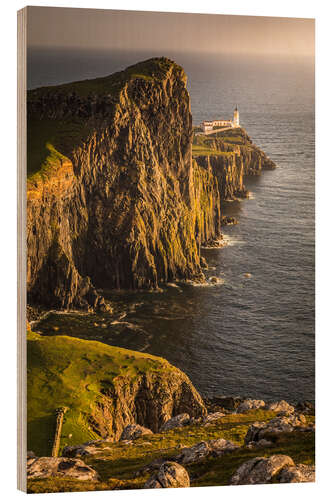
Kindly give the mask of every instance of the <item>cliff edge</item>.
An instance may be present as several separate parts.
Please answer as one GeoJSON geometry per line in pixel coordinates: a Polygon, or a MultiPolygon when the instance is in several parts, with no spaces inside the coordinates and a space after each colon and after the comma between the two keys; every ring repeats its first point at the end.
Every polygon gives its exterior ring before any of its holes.
{"type": "Polygon", "coordinates": [[[96,293],[96,288],[157,288],[158,284],[176,279],[202,279],[200,264],[200,245],[220,234],[220,197],[217,182],[213,174],[192,161],[192,121],[189,95],[186,88],[186,77],[182,68],[167,58],[156,58],[140,63],[108,77],[31,90],[28,94],[28,118],[27,279],[29,303],[59,308],[105,308],[104,300],[96,293]]]}

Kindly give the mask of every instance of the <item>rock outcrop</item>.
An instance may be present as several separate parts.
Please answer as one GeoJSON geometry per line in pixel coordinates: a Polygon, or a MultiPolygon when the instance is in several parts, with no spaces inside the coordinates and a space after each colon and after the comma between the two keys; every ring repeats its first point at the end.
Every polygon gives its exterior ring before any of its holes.
{"type": "Polygon", "coordinates": [[[311,482],[315,482],[315,466],[301,464],[295,465],[294,461],[288,455],[273,455],[269,458],[261,457],[256,457],[242,464],[232,476],[230,484],[235,485],[265,484],[272,483],[290,483],[311,482]]]}
{"type": "Polygon", "coordinates": [[[245,437],[245,444],[252,442],[257,442],[263,439],[270,439],[271,437],[281,433],[287,433],[292,432],[295,430],[314,430],[314,427],[307,425],[304,415],[297,415],[291,414],[293,415],[277,417],[273,419],[268,422],[256,422],[250,426],[247,433],[245,437]]]}
{"type": "Polygon", "coordinates": [[[240,403],[240,404],[237,408],[237,413],[242,413],[250,410],[257,409],[265,407],[265,402],[262,400],[247,399],[240,403]]]}
{"type": "Polygon", "coordinates": [[[234,200],[238,198],[247,198],[249,195],[244,183],[244,176],[249,175],[260,175],[262,170],[271,170],[276,168],[274,162],[261,150],[254,144],[244,129],[238,127],[237,129],[220,132],[215,135],[205,136],[199,135],[194,138],[194,157],[198,165],[207,170],[212,172],[217,179],[221,202],[234,200]]]}
{"type": "Polygon", "coordinates": [[[132,424],[125,427],[121,435],[120,440],[134,440],[146,435],[152,435],[153,433],[151,430],[145,427],[141,426],[137,424],[132,424]]]}
{"type": "Polygon", "coordinates": [[[176,461],[182,464],[189,464],[199,462],[209,457],[217,457],[229,452],[235,451],[240,447],[232,442],[222,438],[215,440],[203,441],[191,447],[185,448],[182,451],[178,456],[174,457],[175,461],[176,461]]]}
{"type": "Polygon", "coordinates": [[[173,488],[190,487],[190,481],[189,476],[185,468],[177,463],[171,461],[167,461],[162,464],[159,469],[157,473],[150,477],[146,483],[145,482],[144,488],[173,488]]]}
{"type": "Polygon", "coordinates": [[[295,409],[294,407],[284,400],[281,400],[281,401],[270,403],[267,405],[267,409],[274,412],[279,413],[289,414],[294,413],[295,409]]]}
{"type": "Polygon", "coordinates": [[[184,425],[188,425],[190,422],[190,418],[189,414],[185,413],[183,413],[171,418],[162,425],[159,432],[163,432],[168,431],[175,428],[183,427],[184,425]]]}
{"type": "Polygon", "coordinates": [[[28,91],[28,145],[27,240],[27,283],[29,303],[61,308],[106,308],[104,301],[96,292],[96,288],[157,288],[158,284],[178,279],[203,279],[200,264],[200,245],[209,239],[218,237],[220,230],[220,201],[217,181],[212,172],[192,161],[192,121],[189,95],[186,88],[186,77],[182,68],[167,58],[158,58],[145,61],[109,77],[28,91]]]}
{"type": "Polygon", "coordinates": [[[87,435],[87,441],[93,432],[99,438],[118,441],[124,429],[136,423],[157,433],[162,425],[172,417],[184,413],[196,418],[205,416],[207,411],[201,397],[185,374],[162,358],[151,355],[110,346],[101,343],[63,336],[45,337],[29,332],[28,337],[28,447],[39,455],[51,453],[46,444],[54,437],[50,433],[50,426],[40,427],[39,422],[44,418],[56,420],[55,409],[61,406],[67,406],[66,421],[63,428],[60,448],[82,443],[82,436],[87,435]],[[76,422],[80,422],[80,431],[81,441],[75,441],[76,422]],[[37,447],[44,441],[45,446],[42,450],[37,447]],[[65,437],[73,433],[72,439],[65,437]],[[45,434],[42,440],[41,433],[45,434]]]}
{"type": "Polygon", "coordinates": [[[256,457],[242,464],[233,475],[230,482],[231,485],[266,484],[271,482],[274,476],[276,476],[284,467],[295,466],[294,462],[289,456],[283,455],[273,455],[269,458],[261,457],[256,457]]]}
{"type": "Polygon", "coordinates": [[[99,478],[97,472],[91,467],[87,465],[79,459],[48,457],[41,457],[39,458],[33,458],[27,461],[27,479],[43,479],[53,477],[77,479],[83,481],[97,481],[99,478]]]}
{"type": "Polygon", "coordinates": [[[315,466],[313,465],[298,464],[298,465],[282,469],[278,476],[278,481],[281,483],[296,483],[311,482],[315,482],[315,466]]]}

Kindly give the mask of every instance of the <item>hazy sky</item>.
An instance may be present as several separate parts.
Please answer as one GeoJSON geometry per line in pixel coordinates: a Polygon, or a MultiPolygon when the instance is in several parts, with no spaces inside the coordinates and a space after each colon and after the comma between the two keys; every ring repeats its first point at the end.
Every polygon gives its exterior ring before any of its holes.
{"type": "Polygon", "coordinates": [[[83,49],[112,49],[143,50],[152,49],[159,50],[224,53],[300,55],[314,56],[314,19],[307,19],[237,16],[144,12],[64,8],[29,7],[28,20],[28,47],[63,47],[83,49]]]}

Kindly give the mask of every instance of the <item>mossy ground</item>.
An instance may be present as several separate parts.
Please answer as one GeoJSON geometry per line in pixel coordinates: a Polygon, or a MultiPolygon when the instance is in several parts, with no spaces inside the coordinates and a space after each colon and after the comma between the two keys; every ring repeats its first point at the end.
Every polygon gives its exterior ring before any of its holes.
{"type": "MultiPolygon", "coordinates": [[[[28,487],[30,492],[67,491],[77,491],[109,489],[131,489],[142,488],[150,474],[136,474],[140,469],[158,457],[168,458],[179,454],[181,447],[193,445],[201,441],[222,438],[230,440],[241,446],[244,442],[244,438],[250,424],[256,421],[267,421],[276,415],[272,412],[261,410],[255,410],[242,415],[231,414],[208,426],[194,425],[172,430],[168,432],[144,437],[137,440],[131,445],[121,442],[100,444],[101,450],[100,454],[85,458],[85,462],[97,470],[100,476],[100,482],[96,483],[54,478],[46,480],[29,480],[28,487]]],[[[197,464],[186,466],[191,479],[191,486],[202,486],[225,485],[229,483],[231,475],[244,462],[256,456],[269,456],[273,454],[285,454],[291,456],[296,463],[314,464],[314,433],[295,432],[277,436],[272,447],[258,450],[243,448],[218,458],[207,459],[197,464]]],[[[314,417],[307,417],[312,421],[314,417]]]]}
{"type": "Polygon", "coordinates": [[[219,156],[229,156],[233,154],[233,152],[227,152],[219,151],[215,146],[214,137],[210,136],[199,135],[195,135],[193,139],[192,150],[192,155],[194,158],[198,156],[208,156],[212,155],[219,156]]]}
{"type": "Polygon", "coordinates": [[[28,182],[34,183],[49,177],[56,173],[58,169],[64,161],[70,161],[66,154],[79,143],[87,135],[88,131],[87,125],[78,119],[62,120],[41,119],[33,117],[28,120],[27,133],[27,172],[28,182]]]}
{"type": "Polygon", "coordinates": [[[175,368],[166,361],[161,358],[146,354],[110,346],[94,341],[88,341],[64,336],[44,337],[28,331],[27,353],[28,363],[28,449],[33,451],[39,456],[47,456],[51,454],[56,422],[56,409],[67,405],[70,409],[64,417],[60,447],[71,444],[78,444],[98,437],[89,424],[89,416],[102,397],[102,392],[106,384],[112,385],[114,380],[119,376],[126,376],[127,379],[134,378],[141,374],[156,371],[167,374],[175,368]]]}

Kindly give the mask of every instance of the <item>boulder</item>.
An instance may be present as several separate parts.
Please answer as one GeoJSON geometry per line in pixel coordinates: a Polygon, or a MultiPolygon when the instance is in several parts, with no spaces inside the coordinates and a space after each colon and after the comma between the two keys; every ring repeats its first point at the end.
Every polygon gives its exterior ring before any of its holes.
{"type": "Polygon", "coordinates": [[[284,432],[291,432],[295,430],[295,429],[299,430],[308,429],[304,415],[300,415],[292,414],[293,415],[277,417],[273,419],[268,422],[256,422],[250,426],[247,433],[245,437],[245,445],[253,441],[257,442],[263,439],[270,439],[274,435],[284,432]]]}
{"type": "Polygon", "coordinates": [[[294,413],[295,409],[295,408],[284,400],[279,401],[271,403],[266,406],[267,410],[273,411],[277,413],[282,413],[289,414],[294,413]]]}
{"type": "Polygon", "coordinates": [[[91,455],[95,455],[103,451],[105,447],[101,447],[100,444],[106,441],[102,440],[98,440],[96,441],[88,442],[81,445],[65,446],[62,451],[62,456],[65,457],[73,458],[87,456],[91,455]]]}
{"type": "Polygon", "coordinates": [[[177,463],[170,461],[162,463],[157,473],[156,473],[148,479],[143,488],[182,488],[190,486],[190,481],[189,476],[185,468],[177,463]]]}
{"type": "Polygon", "coordinates": [[[208,264],[206,260],[202,255],[200,258],[200,264],[201,268],[207,270],[208,268],[208,264]]]}
{"type": "Polygon", "coordinates": [[[208,414],[207,417],[205,417],[203,421],[204,425],[209,425],[215,422],[225,416],[225,413],[220,412],[216,412],[214,413],[208,414]]]}
{"type": "Polygon", "coordinates": [[[124,441],[137,439],[145,435],[151,435],[154,433],[149,429],[144,427],[137,424],[132,424],[125,427],[121,435],[120,440],[124,440],[124,441]]]}
{"type": "Polygon", "coordinates": [[[236,412],[238,413],[242,413],[250,410],[262,408],[265,406],[265,402],[262,400],[246,399],[238,406],[236,412]]]}
{"type": "Polygon", "coordinates": [[[311,402],[307,401],[302,401],[304,402],[299,402],[296,406],[296,410],[304,414],[313,415],[315,414],[315,407],[311,402]]]}
{"type": "Polygon", "coordinates": [[[281,483],[296,483],[311,482],[315,482],[315,467],[316,466],[312,465],[299,464],[295,466],[282,469],[278,477],[278,481],[281,483]]]}
{"type": "Polygon", "coordinates": [[[28,479],[40,479],[52,477],[64,477],[82,480],[96,481],[99,479],[96,471],[91,467],[85,464],[82,460],[59,457],[41,457],[30,461],[27,465],[27,475],[28,479]]]}
{"type": "Polygon", "coordinates": [[[236,410],[236,409],[243,400],[244,399],[238,396],[217,396],[207,400],[207,406],[212,407],[217,407],[232,411],[236,410]]]}
{"type": "Polygon", "coordinates": [[[189,414],[185,413],[183,413],[171,418],[164,423],[160,428],[160,432],[163,432],[168,431],[175,428],[182,427],[189,424],[190,422],[190,418],[189,414]]]}
{"type": "Polygon", "coordinates": [[[242,464],[233,475],[230,482],[231,485],[263,484],[269,484],[272,480],[284,467],[295,466],[295,465],[291,457],[284,455],[273,455],[269,458],[261,457],[256,457],[242,464]]]}
{"type": "Polygon", "coordinates": [[[254,448],[264,448],[272,446],[274,444],[270,441],[265,439],[261,439],[258,441],[251,441],[247,444],[247,448],[251,449],[254,448]]]}
{"type": "Polygon", "coordinates": [[[176,461],[182,464],[188,464],[198,462],[210,456],[218,457],[228,452],[232,452],[240,447],[231,442],[221,438],[221,439],[206,441],[202,441],[191,447],[183,448],[180,454],[175,457],[175,462],[176,461]]]}

